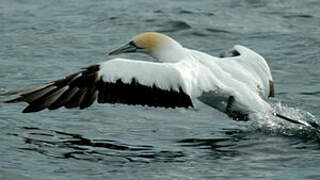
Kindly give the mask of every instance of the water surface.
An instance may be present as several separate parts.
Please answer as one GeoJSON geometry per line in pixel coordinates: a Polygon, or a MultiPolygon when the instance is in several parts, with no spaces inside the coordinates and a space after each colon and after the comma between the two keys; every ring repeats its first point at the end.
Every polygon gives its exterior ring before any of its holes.
{"type": "MultiPolygon", "coordinates": [[[[170,109],[120,105],[96,104],[86,110],[69,110],[45,111],[33,114],[24,114],[20,112],[26,104],[0,104],[0,179],[153,179],[157,180],[180,179],[319,179],[320,157],[319,137],[316,131],[287,123],[275,118],[262,115],[248,122],[236,122],[219,112],[199,102],[196,110],[184,109],[170,109]]],[[[25,87],[61,78],[86,66],[109,59],[103,53],[119,46],[136,34],[147,31],[163,32],[171,36],[187,47],[203,51],[216,56],[238,44],[250,47],[265,57],[271,67],[276,89],[276,98],[270,100],[274,107],[287,115],[307,121],[317,122],[320,116],[319,112],[320,98],[319,70],[320,16],[318,0],[298,1],[263,0],[226,1],[149,1],[145,0],[129,1],[118,1],[50,0],[46,1],[34,0],[5,0],[0,2],[0,91],[25,87]]],[[[147,56],[130,54],[130,58],[150,60],[147,56]]],[[[0,101],[7,98],[0,96],[0,101]]]]}

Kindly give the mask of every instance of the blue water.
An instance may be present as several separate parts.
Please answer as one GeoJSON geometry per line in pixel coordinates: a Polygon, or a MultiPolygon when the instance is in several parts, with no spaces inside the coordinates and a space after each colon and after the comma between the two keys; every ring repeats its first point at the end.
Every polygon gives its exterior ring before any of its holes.
{"type": "MultiPolygon", "coordinates": [[[[223,179],[320,179],[320,141],[318,133],[313,128],[303,128],[262,114],[248,122],[233,121],[225,115],[199,102],[196,109],[170,109],[120,105],[96,104],[85,110],[67,110],[47,111],[31,114],[21,114],[24,104],[0,104],[0,179],[152,179],[156,180],[223,179]]],[[[320,62],[319,58],[320,32],[320,1],[316,0],[301,1],[297,0],[284,1],[278,0],[250,0],[236,1],[232,0],[216,1],[207,0],[197,1],[167,1],[143,0],[129,1],[41,0],[2,0],[0,4],[0,92],[39,84],[57,79],[79,70],[80,68],[106,60],[105,52],[118,47],[129,40],[132,36],[145,31],[156,31],[166,33],[187,47],[203,51],[216,56],[238,44],[248,46],[263,55],[270,65],[274,79],[276,91],[276,97],[270,101],[274,108],[289,116],[315,123],[319,122],[320,88],[320,62]]],[[[152,59],[139,54],[130,54],[130,58],[148,60],[152,59]]],[[[8,98],[0,95],[0,101],[8,98]]]]}

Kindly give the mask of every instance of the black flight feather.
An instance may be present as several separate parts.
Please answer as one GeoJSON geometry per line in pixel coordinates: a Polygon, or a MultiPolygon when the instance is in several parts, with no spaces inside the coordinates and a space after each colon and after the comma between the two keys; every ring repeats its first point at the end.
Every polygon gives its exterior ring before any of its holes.
{"type": "Polygon", "coordinates": [[[18,95],[21,97],[6,101],[7,103],[26,102],[29,104],[23,111],[24,113],[40,111],[44,109],[54,110],[61,107],[70,108],[78,107],[82,109],[86,108],[92,105],[97,98],[98,103],[121,103],[131,105],[145,105],[157,107],[164,107],[168,108],[183,107],[187,108],[193,106],[190,96],[185,93],[180,86],[179,91],[172,90],[165,90],[158,87],[155,85],[151,86],[141,85],[137,79],[133,77],[130,83],[124,83],[120,78],[115,82],[104,82],[100,76],[99,78],[99,65],[94,65],[83,69],[82,71],[73,74],[66,77],[38,87],[19,90],[17,91],[9,91],[6,95],[18,95]]]}

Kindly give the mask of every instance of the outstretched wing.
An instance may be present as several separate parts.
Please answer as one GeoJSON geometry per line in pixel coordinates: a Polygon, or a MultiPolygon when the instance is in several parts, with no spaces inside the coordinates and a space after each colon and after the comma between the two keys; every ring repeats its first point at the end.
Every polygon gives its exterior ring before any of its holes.
{"type": "Polygon", "coordinates": [[[62,107],[71,108],[80,107],[80,109],[86,108],[93,104],[97,98],[99,103],[120,103],[132,105],[145,105],[159,107],[193,107],[190,94],[186,92],[185,82],[180,73],[173,64],[161,63],[155,63],[139,61],[134,61],[123,59],[115,59],[85,68],[81,71],[59,80],[48,83],[37,87],[7,92],[6,95],[20,95],[17,98],[6,101],[7,103],[26,102],[29,104],[23,111],[24,113],[40,111],[44,109],[54,110],[62,107]]]}
{"type": "MultiPolygon", "coordinates": [[[[234,67],[239,67],[237,68],[242,70],[240,71],[245,74],[246,77],[242,77],[240,73],[239,75],[234,78],[239,78],[240,82],[242,80],[248,80],[248,82],[244,82],[249,85],[251,84],[256,87],[258,84],[258,87],[262,93],[265,97],[274,97],[274,85],[270,69],[267,63],[264,58],[255,52],[250,49],[240,45],[236,45],[231,51],[231,52],[233,56],[225,58],[227,60],[226,61],[222,61],[223,64],[225,62],[225,64],[234,67]],[[250,76],[253,78],[248,78],[248,76],[250,76]]],[[[236,69],[234,68],[228,68],[229,70],[233,70],[232,74],[235,74],[234,70],[236,69]]]]}

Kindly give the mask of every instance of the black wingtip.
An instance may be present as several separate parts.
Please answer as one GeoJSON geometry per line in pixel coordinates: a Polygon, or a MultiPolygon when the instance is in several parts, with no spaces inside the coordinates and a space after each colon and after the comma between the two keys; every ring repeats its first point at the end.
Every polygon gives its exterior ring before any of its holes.
{"type": "MultiPolygon", "coordinates": [[[[21,97],[19,97],[17,98],[6,100],[4,100],[3,103],[14,103],[21,102],[20,98],[21,100],[21,97]]],[[[0,100],[0,102],[1,102],[1,101],[0,100]]]]}
{"type": "MultiPolygon", "coordinates": [[[[25,109],[21,112],[26,114],[27,113],[31,113],[33,112],[25,109]]],[[[35,112],[35,111],[34,110],[34,112],[35,112]]]]}
{"type": "Polygon", "coordinates": [[[41,111],[45,109],[47,107],[43,106],[39,106],[34,104],[30,104],[21,112],[24,113],[32,113],[41,111]]]}

